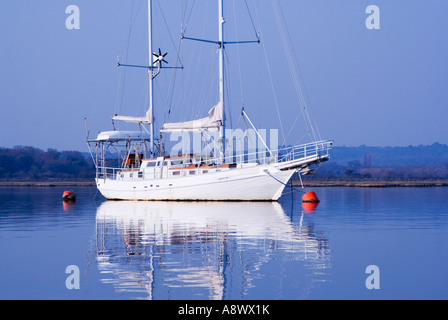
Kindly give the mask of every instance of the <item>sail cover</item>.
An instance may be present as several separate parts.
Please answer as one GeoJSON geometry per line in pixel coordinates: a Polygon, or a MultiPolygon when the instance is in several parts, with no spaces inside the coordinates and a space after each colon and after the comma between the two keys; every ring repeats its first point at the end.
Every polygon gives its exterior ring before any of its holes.
{"type": "Polygon", "coordinates": [[[204,118],[185,122],[171,123],[165,123],[160,131],[163,132],[187,132],[208,130],[211,131],[217,131],[222,124],[223,116],[223,105],[221,101],[211,109],[208,116],[204,118]]]}
{"type": "Polygon", "coordinates": [[[114,120],[118,120],[127,122],[132,123],[150,124],[152,121],[151,117],[151,113],[149,109],[144,117],[120,116],[116,114],[111,118],[114,120]]]}

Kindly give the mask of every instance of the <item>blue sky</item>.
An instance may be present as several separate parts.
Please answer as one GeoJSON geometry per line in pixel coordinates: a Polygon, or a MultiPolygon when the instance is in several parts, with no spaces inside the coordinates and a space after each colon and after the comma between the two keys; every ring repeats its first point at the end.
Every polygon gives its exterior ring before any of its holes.
{"type": "MultiPolygon", "coordinates": [[[[313,116],[318,125],[322,138],[335,140],[336,145],[400,146],[439,143],[448,144],[447,124],[448,114],[448,37],[447,0],[416,0],[279,0],[284,14],[294,52],[299,64],[313,116]],[[368,30],[365,25],[367,5],[378,5],[380,12],[380,30],[368,30]]],[[[126,115],[142,115],[145,110],[145,74],[139,70],[124,70],[116,67],[117,55],[123,63],[147,64],[146,49],[145,0],[40,0],[3,0],[0,15],[0,109],[0,146],[29,145],[44,149],[49,148],[86,151],[84,120],[86,116],[92,136],[100,130],[112,130],[111,117],[116,111],[126,115]],[[80,8],[80,30],[66,29],[66,7],[73,4],[80,8]]],[[[231,122],[237,123],[242,101],[256,125],[267,129],[279,127],[278,113],[286,132],[292,126],[298,110],[288,65],[283,52],[271,1],[259,0],[259,12],[263,36],[278,97],[280,110],[277,114],[268,79],[263,47],[255,45],[228,49],[229,70],[242,74],[244,97],[240,96],[239,76],[228,76],[232,90],[229,105],[231,122]]],[[[173,80],[181,87],[173,97],[162,93],[155,98],[159,123],[169,115],[169,121],[188,120],[193,116],[205,116],[216,100],[213,69],[216,46],[188,42],[182,49],[193,49],[193,54],[183,53],[184,75],[173,78],[171,71],[159,76],[159,87],[167,92],[173,80]],[[201,75],[194,72],[204,70],[205,82],[196,81],[201,75]]],[[[175,47],[178,43],[180,4],[187,1],[160,0],[165,20],[175,25],[167,34],[163,19],[157,21],[155,48],[162,47],[171,66],[177,62],[175,47]]],[[[189,22],[187,33],[191,36],[216,37],[215,0],[198,0],[189,22]],[[204,13],[207,8],[213,12],[208,16],[204,13]]],[[[242,5],[242,1],[231,0],[226,8],[226,26],[229,37],[253,38],[253,29],[244,6],[234,11],[233,4],[242,5]],[[243,31],[233,34],[234,20],[243,31]]],[[[291,143],[301,133],[293,131],[291,143]]],[[[254,0],[247,0],[248,5],[253,8],[254,0]]]]}

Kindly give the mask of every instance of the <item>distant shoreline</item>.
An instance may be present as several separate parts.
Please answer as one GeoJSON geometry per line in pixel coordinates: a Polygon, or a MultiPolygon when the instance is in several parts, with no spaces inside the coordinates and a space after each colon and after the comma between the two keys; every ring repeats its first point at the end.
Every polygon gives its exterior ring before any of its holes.
{"type": "Polygon", "coordinates": [[[64,186],[81,187],[85,187],[96,186],[95,181],[40,181],[0,181],[0,187],[55,187],[64,186]]]}
{"type": "MultiPolygon", "coordinates": [[[[345,181],[341,180],[329,181],[314,181],[304,181],[304,187],[362,187],[367,188],[378,187],[376,188],[385,187],[431,187],[448,186],[448,180],[427,180],[405,181],[345,181]]],[[[0,187],[78,187],[95,187],[96,185],[95,181],[0,181],[0,187]]],[[[296,187],[301,186],[300,181],[293,181],[292,185],[296,187]]]]}
{"type": "MultiPolygon", "coordinates": [[[[405,181],[347,181],[314,181],[304,182],[304,187],[357,187],[370,188],[374,187],[378,188],[391,187],[429,187],[448,186],[448,180],[427,180],[405,181]]],[[[292,186],[301,186],[300,181],[293,181],[292,186]]]]}

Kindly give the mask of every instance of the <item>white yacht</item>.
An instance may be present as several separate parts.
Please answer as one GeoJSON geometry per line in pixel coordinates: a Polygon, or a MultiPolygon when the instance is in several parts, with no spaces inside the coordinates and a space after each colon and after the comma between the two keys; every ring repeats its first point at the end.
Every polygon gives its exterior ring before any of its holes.
{"type": "Polygon", "coordinates": [[[108,199],[125,200],[170,200],[275,201],[280,198],[285,187],[296,172],[300,175],[312,173],[310,167],[328,160],[332,141],[319,139],[301,145],[278,148],[274,150],[269,147],[242,107],[241,113],[245,123],[249,123],[263,147],[252,152],[237,154],[227,148],[228,141],[225,110],[232,107],[225,104],[225,50],[227,45],[245,43],[260,43],[260,38],[249,41],[227,41],[224,37],[224,0],[218,0],[218,39],[214,41],[186,37],[183,31],[180,39],[206,42],[217,47],[218,89],[219,100],[209,111],[208,116],[195,120],[173,123],[163,123],[159,129],[159,133],[194,133],[206,138],[216,134],[213,147],[199,152],[176,153],[167,155],[160,139],[155,139],[155,122],[153,100],[154,85],[158,75],[170,68],[164,65],[166,55],[160,49],[154,53],[152,30],[153,0],[148,0],[149,66],[141,66],[119,63],[119,67],[138,67],[147,68],[149,75],[149,104],[145,115],[140,117],[113,115],[112,120],[135,124],[136,131],[121,131],[117,130],[100,132],[95,139],[86,138],[96,167],[96,185],[102,195],[108,199]]]}

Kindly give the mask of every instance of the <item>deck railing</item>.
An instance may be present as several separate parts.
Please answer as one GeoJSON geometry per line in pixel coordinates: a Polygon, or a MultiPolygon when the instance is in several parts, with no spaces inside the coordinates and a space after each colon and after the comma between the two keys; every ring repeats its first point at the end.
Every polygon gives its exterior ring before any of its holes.
{"type": "Polygon", "coordinates": [[[322,140],[323,141],[314,142],[302,145],[280,149],[279,157],[278,162],[290,161],[309,157],[314,156],[322,157],[329,156],[329,151],[332,146],[332,141],[322,140]]]}
{"type": "MultiPolygon", "coordinates": [[[[229,156],[224,157],[224,163],[230,163],[237,164],[246,163],[269,164],[279,163],[303,159],[309,159],[313,158],[317,159],[328,158],[331,147],[333,142],[329,140],[320,141],[268,151],[266,150],[229,156]]],[[[171,167],[179,168],[193,164],[198,166],[203,165],[207,165],[218,168],[222,163],[218,157],[211,157],[204,155],[197,155],[193,156],[189,156],[184,158],[180,157],[176,158],[177,163],[171,165],[171,167]],[[183,160],[183,164],[178,163],[183,160]]],[[[120,173],[126,170],[132,170],[132,168],[122,168],[97,166],[96,177],[102,179],[117,179],[117,173],[120,173]]],[[[138,179],[138,168],[134,168],[135,172],[135,178],[138,179]]]]}

